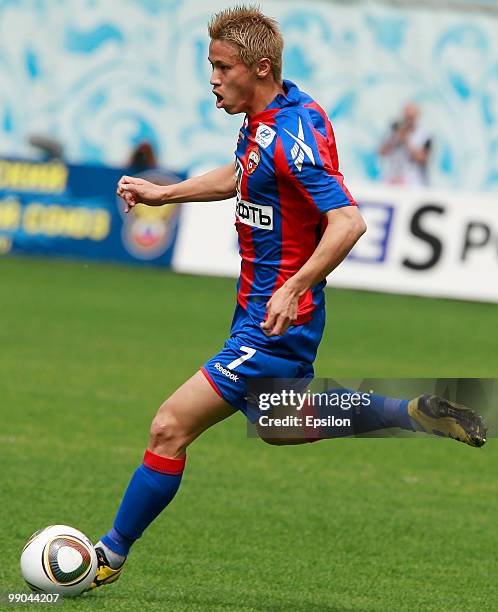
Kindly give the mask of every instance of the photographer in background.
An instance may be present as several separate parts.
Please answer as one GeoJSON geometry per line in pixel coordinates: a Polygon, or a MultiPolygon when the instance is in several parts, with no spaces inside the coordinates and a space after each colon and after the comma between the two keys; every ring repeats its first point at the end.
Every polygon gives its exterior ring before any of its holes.
{"type": "Polygon", "coordinates": [[[417,125],[420,112],[418,106],[413,103],[409,103],[404,107],[402,118],[392,124],[389,134],[380,147],[379,154],[386,159],[383,176],[383,180],[391,184],[417,186],[428,186],[427,166],[432,146],[431,136],[417,125]]]}

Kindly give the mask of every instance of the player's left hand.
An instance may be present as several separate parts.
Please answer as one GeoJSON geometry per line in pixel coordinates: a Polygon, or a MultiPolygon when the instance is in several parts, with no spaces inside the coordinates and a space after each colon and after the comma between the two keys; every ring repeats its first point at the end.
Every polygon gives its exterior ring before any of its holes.
{"type": "Polygon", "coordinates": [[[264,333],[269,337],[283,335],[287,330],[297,319],[299,296],[285,284],[276,291],[268,302],[266,306],[267,315],[266,320],[259,324],[264,333]]]}

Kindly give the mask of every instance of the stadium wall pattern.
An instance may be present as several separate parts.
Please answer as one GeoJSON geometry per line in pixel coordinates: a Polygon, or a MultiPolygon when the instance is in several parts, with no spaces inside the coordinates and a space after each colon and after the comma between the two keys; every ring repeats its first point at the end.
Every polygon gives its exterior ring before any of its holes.
{"type": "MultiPolygon", "coordinates": [[[[0,0],[0,155],[23,157],[33,153],[26,144],[27,137],[34,133],[51,135],[64,143],[68,160],[77,163],[124,165],[131,147],[145,138],[156,146],[162,165],[183,172],[227,162],[233,150],[240,119],[217,111],[210,91],[206,23],[211,12],[230,3],[187,0],[0,0]]],[[[378,180],[381,168],[375,151],[386,129],[408,99],[421,104],[425,126],[435,137],[435,149],[431,169],[432,184],[447,189],[498,190],[498,17],[436,9],[401,9],[373,3],[350,6],[324,2],[267,1],[263,8],[280,21],[286,40],[285,75],[317,98],[331,116],[335,127],[343,170],[349,180],[378,180]]]]}

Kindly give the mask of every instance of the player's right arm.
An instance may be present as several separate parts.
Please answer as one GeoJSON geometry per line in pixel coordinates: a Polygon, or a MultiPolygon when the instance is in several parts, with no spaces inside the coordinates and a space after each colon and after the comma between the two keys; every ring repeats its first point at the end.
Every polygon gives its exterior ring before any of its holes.
{"type": "Polygon", "coordinates": [[[194,177],[178,183],[164,186],[155,184],[137,177],[122,176],[118,183],[116,192],[126,203],[125,212],[129,212],[136,204],[141,203],[151,206],[159,206],[169,203],[198,202],[223,200],[235,196],[236,192],[236,181],[234,164],[230,163],[200,176],[194,177]]]}

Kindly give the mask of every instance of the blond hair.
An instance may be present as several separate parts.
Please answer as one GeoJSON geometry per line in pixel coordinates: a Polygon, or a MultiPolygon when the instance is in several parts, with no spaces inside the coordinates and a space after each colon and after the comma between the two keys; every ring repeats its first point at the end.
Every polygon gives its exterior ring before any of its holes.
{"type": "Polygon", "coordinates": [[[275,81],[280,84],[282,79],[282,55],[284,43],[277,22],[273,19],[266,16],[262,13],[259,6],[253,5],[248,6],[238,5],[232,8],[225,9],[215,14],[211,19],[208,25],[208,31],[211,39],[227,41],[238,46],[240,59],[249,67],[253,67],[261,58],[267,58],[271,60],[272,73],[275,81]]]}

